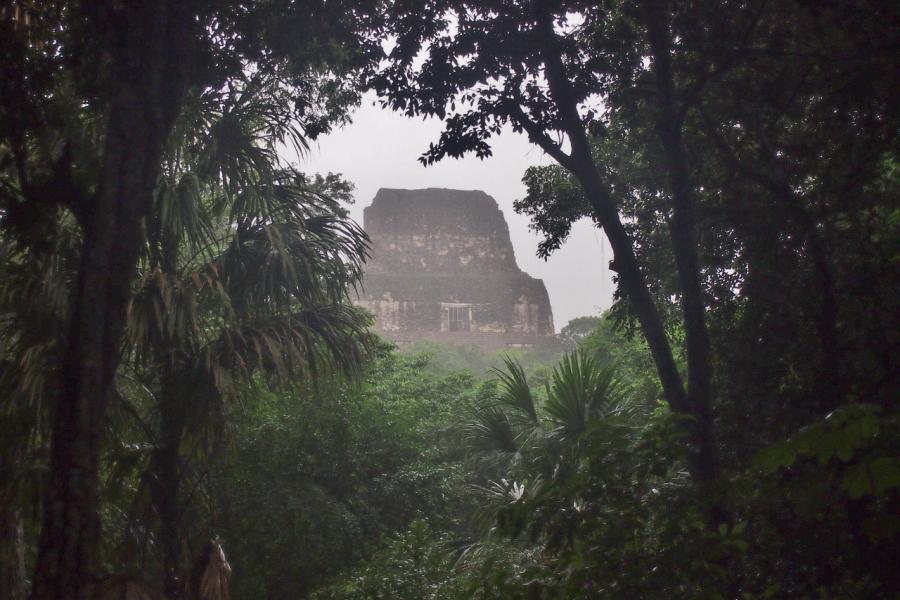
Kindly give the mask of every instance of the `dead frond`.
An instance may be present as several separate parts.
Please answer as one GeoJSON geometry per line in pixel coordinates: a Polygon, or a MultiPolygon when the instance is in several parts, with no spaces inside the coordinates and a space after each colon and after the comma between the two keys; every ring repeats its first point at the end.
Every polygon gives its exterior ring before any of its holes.
{"type": "Polygon", "coordinates": [[[189,596],[191,600],[229,600],[230,596],[229,592],[228,581],[231,574],[231,568],[226,558],[218,538],[214,538],[203,550],[194,563],[189,583],[189,596]]]}
{"type": "Polygon", "coordinates": [[[156,588],[139,577],[119,574],[110,576],[91,587],[87,595],[91,600],[166,600],[165,596],[156,588]]]}

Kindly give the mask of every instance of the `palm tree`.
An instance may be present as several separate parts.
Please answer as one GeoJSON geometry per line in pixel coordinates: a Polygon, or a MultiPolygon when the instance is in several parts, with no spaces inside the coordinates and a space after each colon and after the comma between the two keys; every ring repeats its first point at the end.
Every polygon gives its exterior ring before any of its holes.
{"type": "MultiPolygon", "coordinates": [[[[490,541],[498,533],[517,533],[527,525],[540,527],[540,516],[551,513],[561,506],[577,504],[580,498],[571,498],[563,491],[572,478],[584,468],[587,447],[601,443],[621,445],[633,436],[635,419],[641,411],[617,377],[614,365],[605,365],[586,353],[578,351],[565,355],[554,369],[546,386],[544,402],[536,400],[521,364],[507,357],[503,369],[493,370],[500,387],[498,393],[486,403],[475,407],[463,429],[467,439],[487,462],[488,481],[473,487],[486,500],[480,522],[487,534],[476,545],[490,541]]],[[[469,549],[466,554],[471,556],[475,550],[469,549]]]]}
{"type": "Polygon", "coordinates": [[[167,593],[175,598],[180,593],[181,549],[184,542],[183,503],[178,490],[188,471],[183,453],[204,453],[215,425],[223,423],[225,405],[246,385],[258,380],[270,386],[316,378],[326,372],[356,373],[368,352],[367,317],[350,303],[348,293],[358,284],[368,247],[366,234],[349,218],[336,200],[350,191],[337,177],[309,179],[278,158],[278,145],[286,143],[302,149],[306,142],[300,130],[283,125],[284,103],[291,101],[271,79],[248,79],[245,88],[198,99],[197,114],[186,114],[182,137],[172,148],[156,196],[155,220],[148,224],[148,241],[128,314],[126,361],[155,397],[156,437],[144,476],[160,526],[159,534],[167,593]]]}
{"type": "Polygon", "coordinates": [[[546,453],[550,441],[560,448],[575,449],[593,424],[632,417],[639,410],[617,377],[615,365],[605,365],[587,353],[577,351],[565,355],[553,370],[546,386],[546,400],[541,403],[537,402],[521,365],[513,358],[505,357],[503,369],[494,369],[493,373],[499,384],[499,391],[488,403],[474,407],[470,420],[464,426],[464,432],[473,445],[489,454],[504,454],[511,458],[523,458],[523,454],[546,453]]]}
{"type": "MultiPolygon", "coordinates": [[[[66,321],[70,286],[77,267],[74,259],[80,236],[71,215],[61,214],[54,224],[54,235],[37,247],[8,230],[0,241],[0,388],[0,495],[0,597],[21,600],[27,597],[24,559],[26,507],[35,503],[39,491],[49,431],[47,399],[52,395],[53,377],[59,364],[60,336],[66,321]]],[[[0,208],[0,227],[5,221],[5,212],[0,208]]]]}
{"type": "MultiPolygon", "coordinates": [[[[333,372],[356,373],[369,351],[368,317],[349,302],[349,292],[358,284],[368,249],[367,237],[340,205],[352,188],[335,176],[308,178],[278,157],[282,147],[306,148],[298,107],[274,76],[250,76],[239,86],[204,93],[191,99],[176,125],[153,199],[155,204],[146,223],[144,251],[134,279],[125,335],[126,345],[119,371],[108,456],[110,481],[121,481],[127,464],[142,466],[136,501],[148,496],[151,519],[159,521],[158,541],[167,595],[181,597],[182,546],[185,542],[183,485],[186,477],[195,476],[190,458],[207,454],[226,417],[226,406],[249,384],[277,385],[317,378],[333,372]]],[[[47,399],[53,386],[76,265],[69,260],[80,243],[80,232],[69,214],[61,209],[50,248],[7,237],[0,239],[0,334],[5,342],[0,359],[0,380],[8,394],[0,406],[4,420],[18,419],[19,429],[3,428],[4,470],[9,448],[39,448],[45,443],[40,423],[47,421],[47,399]]]]}

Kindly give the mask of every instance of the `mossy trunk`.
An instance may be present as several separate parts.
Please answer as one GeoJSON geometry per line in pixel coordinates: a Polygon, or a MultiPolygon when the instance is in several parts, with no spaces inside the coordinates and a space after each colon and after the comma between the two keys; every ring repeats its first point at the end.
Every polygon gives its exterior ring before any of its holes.
{"type": "Polygon", "coordinates": [[[0,598],[11,600],[26,600],[27,596],[26,583],[24,530],[24,524],[20,507],[15,493],[14,486],[10,485],[0,497],[0,598]]]}
{"type": "Polygon", "coordinates": [[[106,424],[106,414],[120,360],[122,341],[135,266],[142,247],[142,219],[152,204],[152,196],[160,166],[163,148],[183,98],[186,85],[184,52],[191,46],[187,34],[189,24],[177,2],[160,1],[129,4],[129,10],[119,10],[112,5],[88,10],[100,33],[108,31],[110,18],[118,33],[108,39],[114,88],[108,99],[102,167],[96,192],[80,213],[84,236],[78,277],[71,300],[71,317],[52,422],[50,467],[40,542],[31,600],[83,600],[87,586],[94,579],[100,534],[98,511],[99,466],[106,424]]]}
{"type": "Polygon", "coordinates": [[[158,436],[158,447],[154,455],[152,478],[153,482],[152,501],[159,520],[159,546],[164,575],[163,587],[167,597],[173,600],[181,599],[184,594],[182,546],[185,536],[180,495],[182,478],[181,459],[181,442],[185,427],[185,408],[177,371],[170,355],[162,358],[159,404],[160,417],[158,436]]]}

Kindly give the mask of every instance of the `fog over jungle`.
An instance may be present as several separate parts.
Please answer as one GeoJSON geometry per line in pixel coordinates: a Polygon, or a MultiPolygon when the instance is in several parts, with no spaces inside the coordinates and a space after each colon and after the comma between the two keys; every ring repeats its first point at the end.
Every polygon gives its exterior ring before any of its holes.
{"type": "Polygon", "coordinates": [[[511,0],[4,0],[0,8],[0,600],[493,600],[900,599],[900,51],[900,1],[511,0]]]}

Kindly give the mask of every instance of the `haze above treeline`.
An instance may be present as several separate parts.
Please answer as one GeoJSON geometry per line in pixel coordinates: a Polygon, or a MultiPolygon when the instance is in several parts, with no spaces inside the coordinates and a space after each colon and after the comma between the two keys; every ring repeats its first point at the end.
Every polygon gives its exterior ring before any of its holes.
{"type": "Polygon", "coordinates": [[[573,318],[600,314],[611,306],[614,286],[608,267],[611,252],[602,232],[587,219],[579,220],[565,245],[545,260],[536,255],[541,236],[529,228],[529,219],[513,211],[513,201],[525,197],[526,189],[521,178],[528,166],[549,165],[553,161],[539,148],[530,143],[526,136],[506,128],[492,140],[493,156],[482,159],[471,156],[424,166],[417,160],[440,135],[442,125],[439,119],[410,119],[382,107],[372,92],[363,97],[362,105],[351,114],[352,122],[317,140],[300,162],[303,168],[313,172],[342,174],[355,185],[355,201],[350,215],[362,225],[364,208],[370,204],[379,188],[417,189],[431,187],[485,191],[497,201],[507,221],[518,264],[527,273],[544,281],[549,293],[557,332],[573,318]]]}
{"type": "MultiPolygon", "coordinates": [[[[0,6],[0,600],[318,600],[837,599],[895,600],[900,589],[900,358],[900,3],[876,1],[535,0],[44,0],[12,0],[0,6]],[[501,203],[524,270],[548,281],[560,331],[543,345],[502,341],[497,352],[417,340],[400,348],[375,334],[371,315],[354,303],[371,245],[357,218],[379,186],[484,189],[501,203]]],[[[473,324],[500,333],[469,305],[434,297],[418,316],[465,338],[473,324]]],[[[550,334],[547,306],[506,285],[520,334],[531,321],[550,334]]],[[[513,270],[507,247],[468,289],[489,289],[513,270]]],[[[399,303],[379,292],[389,317],[399,303]]],[[[406,277],[410,289],[429,278],[406,277]]]]}

